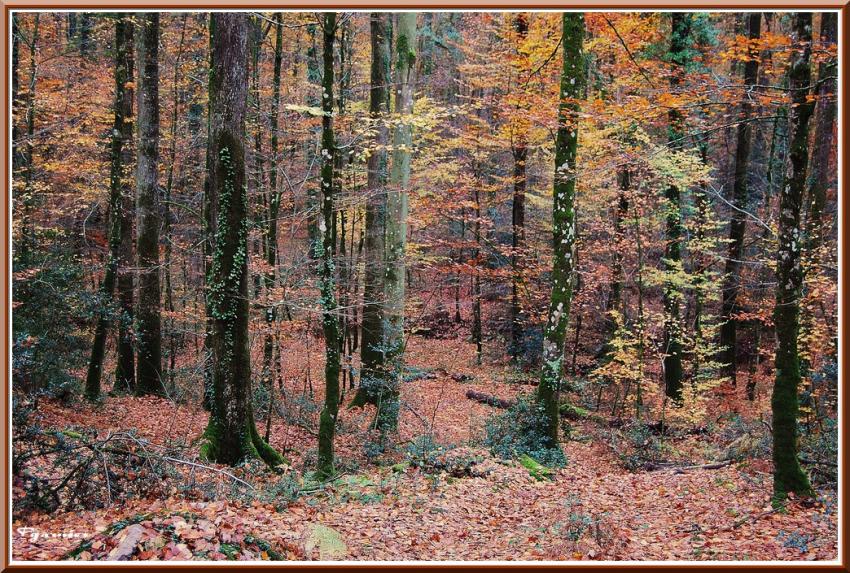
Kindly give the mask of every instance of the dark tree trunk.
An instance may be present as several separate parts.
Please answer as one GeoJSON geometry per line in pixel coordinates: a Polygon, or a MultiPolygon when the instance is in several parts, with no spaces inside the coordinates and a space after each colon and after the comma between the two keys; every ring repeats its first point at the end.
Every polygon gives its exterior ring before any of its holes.
{"type": "Polygon", "coordinates": [[[368,194],[365,221],[365,269],[361,334],[361,370],[360,387],[351,405],[358,406],[367,403],[378,404],[383,393],[385,343],[384,324],[384,266],[386,202],[385,190],[388,176],[386,148],[389,138],[386,122],[389,111],[389,94],[387,88],[390,77],[390,33],[388,24],[389,14],[375,12],[370,15],[371,44],[372,50],[370,84],[370,120],[375,123],[375,135],[374,147],[367,161],[367,182],[368,194]]]}
{"type": "Polygon", "coordinates": [[[322,159],[321,178],[322,188],[320,229],[320,262],[322,319],[326,350],[325,357],[325,405],[320,415],[318,445],[318,474],[326,479],[334,474],[334,445],[335,427],[339,406],[340,351],[339,342],[339,326],[334,267],[335,245],[333,231],[335,216],[334,189],[334,158],[336,146],[333,128],[334,48],[336,29],[336,13],[328,12],[323,15],[323,46],[322,159]]]}
{"type": "MultiPolygon", "coordinates": [[[[509,350],[513,359],[522,355],[523,327],[522,307],[520,303],[519,289],[522,283],[522,250],[525,240],[525,197],[527,182],[528,134],[526,118],[518,116],[512,147],[512,151],[514,163],[513,178],[511,274],[511,338],[509,350]]],[[[517,51],[520,56],[523,49],[523,42],[527,39],[529,14],[525,13],[517,13],[514,18],[514,28],[517,34],[517,51]]],[[[528,111],[528,105],[521,105],[516,111],[522,116],[528,111]]]]}
{"type": "Polygon", "coordinates": [[[206,205],[212,240],[211,259],[207,279],[207,305],[212,324],[211,348],[212,364],[211,412],[201,451],[202,457],[220,463],[234,465],[248,458],[259,457],[274,467],[285,460],[258,435],[254,420],[251,399],[251,372],[248,329],[249,315],[248,288],[248,206],[245,166],[245,120],[247,104],[247,15],[243,13],[212,13],[210,24],[211,45],[209,84],[209,137],[207,155],[207,192],[206,205]]]}
{"type": "Polygon", "coordinates": [[[564,356],[564,345],[572,296],[575,266],[576,215],[575,211],[576,163],[580,106],[579,101],[582,96],[586,79],[583,48],[584,28],[584,15],[580,13],[564,13],[562,17],[563,60],[560,84],[560,98],[555,153],[555,173],[553,191],[553,282],[548,317],[544,333],[542,373],[537,396],[543,410],[546,432],[552,448],[558,447],[559,437],[559,397],[562,384],[562,375],[564,356]]]}
{"type": "Polygon", "coordinates": [[[780,194],[779,214],[779,246],[777,254],[777,285],[774,318],[778,344],[775,357],[776,375],[772,397],[773,431],[774,497],[779,502],[792,492],[798,495],[812,495],[812,490],[808,478],[801,468],[798,456],[798,392],[801,379],[797,342],[799,327],[799,298],[802,284],[801,243],[801,210],[807,174],[808,154],[808,125],[814,106],[808,99],[811,80],[810,66],[812,14],[799,12],[793,15],[794,52],[789,73],[792,102],[789,119],[790,131],[790,147],[786,170],[785,185],[780,194]]]}
{"type": "MultiPolygon", "coordinates": [[[[666,396],[670,398],[677,404],[681,403],[683,368],[682,364],[683,338],[680,308],[682,293],[675,280],[668,278],[664,286],[664,351],[663,370],[666,396]]],[[[681,191],[676,185],[669,185],[664,193],[667,204],[666,227],[665,272],[673,276],[681,268],[683,228],[681,210],[681,191]]],[[[673,93],[677,93],[685,75],[688,58],[688,38],[690,34],[692,13],[673,12],[672,17],[670,56],[673,63],[673,69],[670,79],[670,88],[673,93]]],[[[684,135],[684,118],[681,110],[674,108],[668,112],[669,147],[676,150],[682,149],[682,139],[684,135]]]]}
{"type": "MultiPolygon", "coordinates": [[[[132,140],[132,91],[125,86],[132,80],[133,25],[130,17],[123,15],[116,20],[115,31],[114,77],[115,83],[114,118],[110,150],[110,182],[109,219],[109,251],[106,269],[101,289],[103,300],[96,328],[85,384],[85,395],[90,400],[95,400],[100,396],[104,354],[106,338],[111,316],[111,304],[120,260],[123,196],[128,187],[125,176],[125,144],[132,140]]],[[[119,359],[119,373],[122,366],[119,359]]],[[[116,385],[120,383],[116,378],[116,385]]]]}
{"type": "Polygon", "coordinates": [[[117,49],[116,57],[121,57],[124,62],[124,78],[120,80],[116,76],[116,94],[120,94],[121,101],[116,100],[116,105],[121,107],[121,120],[116,116],[113,129],[117,129],[121,134],[119,149],[112,151],[121,155],[120,166],[116,169],[119,173],[121,190],[119,259],[117,273],[117,297],[119,301],[121,314],[119,320],[115,385],[117,390],[134,391],[136,378],[133,338],[134,304],[134,277],[131,269],[134,263],[134,231],[135,205],[133,188],[129,181],[130,169],[134,160],[134,150],[132,145],[134,132],[134,92],[132,87],[125,84],[134,80],[134,26],[132,18],[121,18],[125,21],[124,28],[124,45],[117,49]]]}
{"type": "Polygon", "coordinates": [[[752,137],[752,123],[750,119],[753,112],[753,86],[758,84],[759,52],[755,44],[760,37],[761,13],[755,12],[747,16],[747,36],[750,42],[747,61],[744,66],[744,92],[740,105],[735,163],[729,243],[722,289],[722,297],[720,339],[720,361],[724,366],[724,371],[731,379],[734,388],[736,382],[737,320],[733,317],[738,311],[737,297],[740,286],[740,276],[742,259],[744,255],[744,242],[746,226],[746,213],[748,206],[748,187],[749,165],[752,137]]]}
{"type": "Polygon", "coordinates": [[[139,272],[139,298],[137,311],[138,337],[138,351],[137,394],[165,394],[161,371],[160,263],[159,254],[159,230],[161,222],[158,179],[159,147],[159,70],[158,56],[160,34],[159,13],[142,13],[139,19],[141,23],[139,47],[140,73],[138,99],[138,146],[137,150],[136,207],[138,220],[137,237],[137,252],[139,272]]]}

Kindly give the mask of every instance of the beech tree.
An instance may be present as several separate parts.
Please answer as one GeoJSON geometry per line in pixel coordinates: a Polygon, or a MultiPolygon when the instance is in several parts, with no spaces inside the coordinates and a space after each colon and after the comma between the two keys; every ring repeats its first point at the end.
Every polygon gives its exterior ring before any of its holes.
{"type": "Polygon", "coordinates": [[[801,468],[798,453],[798,424],[799,404],[798,393],[801,381],[800,362],[798,350],[799,316],[799,300],[803,276],[801,256],[802,249],[801,214],[808,167],[808,127],[814,105],[809,99],[811,79],[811,66],[812,14],[808,12],[793,13],[793,53],[789,77],[789,85],[792,101],[789,117],[790,143],[784,186],[780,194],[779,209],[779,243],[776,261],[777,269],[776,304],[774,312],[777,342],[775,362],[776,372],[772,396],[773,429],[774,499],[781,502],[789,493],[808,496],[813,493],[807,476],[801,468]]]}
{"type": "Polygon", "coordinates": [[[340,352],[339,321],[336,294],[334,259],[335,252],[334,229],[336,215],[334,197],[335,188],[334,163],[336,144],[333,127],[334,85],[334,47],[337,24],[336,13],[327,11],[322,18],[323,43],[322,118],[321,216],[319,220],[319,234],[317,247],[320,271],[322,320],[325,343],[325,402],[319,420],[318,472],[323,478],[334,475],[334,438],[339,404],[340,352]]]}
{"type": "Polygon", "coordinates": [[[537,398],[543,410],[545,433],[550,441],[549,447],[557,448],[559,440],[559,404],[564,356],[564,345],[574,284],[576,225],[575,201],[580,103],[586,79],[583,50],[584,30],[584,13],[564,12],[562,18],[562,42],[563,56],[559,97],[558,126],[555,147],[555,173],[553,189],[553,249],[554,253],[551,294],[547,321],[545,326],[542,370],[537,398]]]}
{"type": "Polygon", "coordinates": [[[161,223],[158,176],[160,135],[159,70],[159,48],[160,36],[159,13],[147,12],[140,15],[139,52],[138,130],[136,185],[137,251],[139,274],[139,298],[136,316],[138,328],[138,351],[137,394],[164,394],[165,390],[161,367],[161,327],[159,233],[161,223]]]}
{"type": "MultiPolygon", "coordinates": [[[[119,15],[115,22],[114,71],[115,93],[113,111],[113,124],[110,141],[109,251],[106,268],[101,288],[101,295],[107,305],[101,311],[97,322],[85,384],[85,392],[87,399],[94,400],[100,396],[104,354],[108,329],[111,318],[108,303],[112,301],[116,280],[121,266],[130,264],[121,251],[123,244],[125,226],[128,215],[124,215],[129,187],[126,176],[126,168],[129,162],[127,150],[132,139],[132,102],[133,92],[128,86],[133,77],[133,25],[131,16],[119,15]]],[[[132,346],[129,350],[129,364],[126,353],[126,326],[121,326],[120,333],[118,369],[116,376],[116,386],[131,388],[133,371],[133,361],[132,346]]],[[[122,298],[122,311],[126,308],[123,303],[127,300],[122,298]]]]}
{"type": "Polygon", "coordinates": [[[212,248],[206,287],[206,302],[212,323],[211,341],[212,359],[211,411],[201,450],[202,457],[220,463],[234,465],[249,458],[258,457],[273,467],[286,461],[257,432],[253,414],[251,391],[251,370],[248,331],[248,205],[245,170],[245,119],[247,104],[247,47],[248,21],[245,13],[211,13],[210,18],[209,132],[207,154],[207,173],[206,206],[211,226],[212,248]]]}

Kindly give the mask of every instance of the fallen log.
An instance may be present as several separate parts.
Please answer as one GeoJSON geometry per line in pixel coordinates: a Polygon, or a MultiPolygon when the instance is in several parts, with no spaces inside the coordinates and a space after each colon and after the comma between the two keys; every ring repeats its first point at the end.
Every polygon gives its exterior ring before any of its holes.
{"type": "Polygon", "coordinates": [[[731,460],[726,460],[701,464],[684,466],[661,462],[657,463],[653,462],[648,462],[644,465],[644,469],[648,471],[668,470],[672,470],[676,473],[683,473],[688,470],[704,469],[708,470],[719,469],[730,465],[734,462],[731,460]]]}
{"type": "Polygon", "coordinates": [[[502,399],[497,397],[472,390],[467,390],[466,397],[468,398],[484,404],[503,409],[509,409],[517,403],[513,400],[502,399]]]}

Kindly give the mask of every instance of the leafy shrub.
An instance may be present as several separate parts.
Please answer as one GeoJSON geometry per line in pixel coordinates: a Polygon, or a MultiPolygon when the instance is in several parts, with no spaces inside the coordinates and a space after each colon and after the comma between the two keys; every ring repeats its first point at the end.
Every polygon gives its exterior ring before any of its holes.
{"type": "Polygon", "coordinates": [[[49,248],[33,248],[24,260],[15,258],[12,285],[13,314],[12,319],[12,363],[13,385],[16,390],[27,392],[44,391],[66,400],[76,394],[78,383],[72,371],[85,366],[89,347],[88,338],[80,328],[92,322],[101,305],[99,300],[84,289],[82,267],[62,241],[54,241],[49,248]]]}
{"type": "Polygon", "coordinates": [[[555,467],[563,467],[567,460],[557,443],[552,443],[552,439],[546,434],[545,414],[537,403],[527,398],[520,398],[514,406],[504,412],[491,417],[485,423],[485,438],[484,443],[494,454],[505,459],[517,458],[525,454],[544,465],[555,467]]]}

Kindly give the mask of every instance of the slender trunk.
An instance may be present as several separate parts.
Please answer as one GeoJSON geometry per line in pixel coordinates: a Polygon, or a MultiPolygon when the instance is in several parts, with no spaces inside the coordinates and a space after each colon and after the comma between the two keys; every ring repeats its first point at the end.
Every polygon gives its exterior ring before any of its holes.
{"type": "MultiPolygon", "coordinates": [[[[523,354],[523,326],[522,307],[520,303],[519,290],[522,283],[522,257],[521,253],[525,240],[525,197],[527,181],[528,139],[528,126],[524,116],[528,111],[528,106],[525,102],[516,109],[517,114],[512,151],[514,164],[513,177],[511,275],[511,337],[509,351],[514,360],[523,354]]],[[[528,32],[529,15],[525,13],[517,13],[514,18],[514,28],[517,34],[517,51],[520,58],[528,32]]],[[[522,98],[524,94],[520,92],[517,97],[522,98]]],[[[523,68],[522,72],[527,73],[523,68]]]]}
{"type": "Polygon", "coordinates": [[[334,156],[337,151],[333,128],[334,57],[333,53],[336,29],[336,13],[328,12],[323,15],[323,48],[322,157],[321,180],[322,184],[321,217],[319,221],[320,239],[320,265],[322,313],[326,352],[325,373],[325,405],[320,415],[318,445],[318,474],[326,479],[334,474],[334,441],[336,420],[339,407],[339,383],[340,367],[339,326],[334,267],[335,246],[333,232],[335,216],[335,205],[334,156]]]}
{"type": "Polygon", "coordinates": [[[212,380],[211,413],[201,449],[201,457],[220,463],[234,465],[248,458],[259,457],[273,467],[286,461],[257,433],[251,399],[251,372],[248,329],[249,315],[248,288],[248,248],[247,239],[249,223],[244,144],[246,134],[245,121],[247,102],[247,15],[243,13],[212,13],[210,20],[211,43],[209,85],[209,136],[207,155],[207,207],[213,241],[207,283],[207,304],[212,323],[212,380]]]}
{"type": "Polygon", "coordinates": [[[573,288],[576,228],[575,214],[576,160],[578,137],[579,104],[586,78],[583,52],[584,14],[571,12],[562,14],[563,61],[560,84],[560,97],[555,154],[555,179],[553,189],[553,282],[547,322],[544,333],[542,372],[537,396],[543,410],[546,433],[550,441],[549,447],[557,448],[559,440],[559,397],[562,384],[562,372],[564,356],[564,344],[568,321],[573,288]]]}
{"type": "Polygon", "coordinates": [[[629,209],[629,194],[631,186],[631,171],[629,166],[625,165],[618,170],[617,177],[617,200],[614,209],[613,220],[612,272],[608,296],[606,300],[605,339],[598,356],[603,361],[609,360],[613,351],[612,340],[616,333],[617,323],[613,314],[621,312],[624,275],[622,254],[627,248],[624,239],[624,230],[623,225],[629,209]]]}
{"type": "Polygon", "coordinates": [[[810,65],[812,14],[800,12],[793,14],[794,30],[794,51],[789,75],[792,100],[789,119],[791,137],[784,190],[780,193],[779,218],[779,246],[777,254],[777,285],[774,318],[778,343],[775,356],[776,374],[772,397],[773,429],[774,499],[781,502],[791,491],[798,495],[813,495],[808,478],[801,468],[798,456],[798,393],[801,380],[797,343],[798,333],[799,299],[802,282],[801,247],[801,211],[807,173],[808,155],[808,124],[814,107],[808,100],[811,77],[810,65]]]}
{"type": "Polygon", "coordinates": [[[140,72],[138,110],[138,131],[136,201],[138,221],[137,236],[137,252],[139,272],[139,299],[137,311],[138,339],[137,394],[165,394],[165,388],[161,373],[160,267],[159,250],[160,209],[158,176],[159,148],[159,68],[158,59],[160,32],[159,13],[142,13],[139,18],[141,25],[139,47],[140,72]]]}
{"type": "MultiPolygon", "coordinates": [[[[677,404],[681,403],[683,369],[682,365],[683,337],[680,310],[682,294],[674,279],[669,277],[665,282],[663,299],[664,311],[664,349],[663,370],[666,396],[672,399],[677,404]]],[[[667,205],[666,225],[665,271],[668,275],[675,275],[681,268],[683,230],[681,208],[681,190],[675,185],[669,185],[664,193],[667,205]]],[[[692,14],[676,12],[672,14],[672,27],[670,55],[674,68],[670,78],[670,87],[672,92],[677,93],[684,77],[688,56],[688,37],[690,33],[692,14]]],[[[675,108],[668,111],[669,133],[669,146],[675,150],[681,149],[684,132],[684,118],[681,110],[675,108]]]]}
{"type": "Polygon", "coordinates": [[[390,76],[389,25],[387,13],[372,13],[370,19],[372,55],[370,85],[370,121],[374,122],[375,142],[367,162],[367,183],[368,193],[365,222],[365,269],[361,334],[361,373],[360,388],[352,404],[356,406],[366,403],[379,404],[383,392],[385,337],[384,309],[385,275],[384,265],[386,202],[388,128],[385,123],[389,112],[389,95],[387,88],[390,76]]]}
{"type": "Polygon", "coordinates": [[[733,316],[739,311],[737,298],[740,287],[740,276],[746,226],[746,212],[748,205],[748,188],[749,164],[752,136],[752,124],[749,120],[753,112],[753,86],[758,83],[759,52],[756,45],[761,33],[761,13],[756,12],[748,15],[747,22],[747,36],[749,41],[748,58],[744,66],[744,92],[740,105],[735,164],[732,202],[733,208],[731,216],[728,252],[722,289],[722,297],[720,339],[720,362],[724,364],[725,374],[730,377],[733,387],[736,385],[737,321],[733,316]]]}
{"type": "Polygon", "coordinates": [[[178,83],[180,78],[181,62],[185,37],[187,13],[183,13],[181,17],[181,31],[177,54],[175,60],[172,87],[172,107],[170,133],[168,171],[166,183],[163,216],[164,254],[165,307],[169,314],[168,325],[169,339],[167,379],[172,386],[174,382],[176,353],[176,334],[174,314],[175,310],[172,280],[172,246],[173,242],[171,224],[171,210],[173,183],[176,160],[177,132],[179,105],[179,98],[178,83]]]}
{"type": "Polygon", "coordinates": [[[26,95],[25,140],[22,151],[23,177],[24,184],[21,200],[22,205],[21,230],[19,256],[24,259],[26,258],[30,247],[34,240],[31,217],[31,212],[35,197],[34,183],[35,178],[34,167],[34,146],[36,103],[36,89],[38,73],[37,54],[39,40],[40,14],[36,13],[33,17],[33,24],[29,44],[29,83],[26,95]]]}
{"type": "Polygon", "coordinates": [[[97,400],[100,395],[104,353],[107,332],[110,321],[111,305],[120,258],[123,192],[126,186],[124,167],[125,156],[123,146],[131,140],[132,118],[132,91],[126,87],[132,77],[132,18],[123,15],[116,20],[115,31],[114,77],[115,83],[114,118],[110,149],[110,189],[109,212],[109,251],[107,265],[101,289],[101,295],[104,299],[97,323],[85,384],[85,395],[90,400],[97,400]],[[130,122],[125,124],[125,120],[129,118],[130,122]]]}
{"type": "MultiPolygon", "coordinates": [[[[278,172],[279,130],[278,123],[279,119],[283,32],[283,17],[281,12],[277,12],[274,17],[275,35],[273,86],[270,121],[271,127],[271,136],[270,149],[271,157],[269,175],[270,196],[267,213],[266,244],[266,260],[269,270],[265,278],[266,288],[271,290],[275,285],[277,261],[278,220],[281,196],[278,184],[278,172]]],[[[269,303],[265,313],[266,325],[263,357],[263,379],[272,397],[274,392],[272,381],[275,375],[274,354],[276,335],[275,331],[277,319],[276,307],[269,303]]],[[[271,303],[271,296],[267,299],[271,303]]]]}

